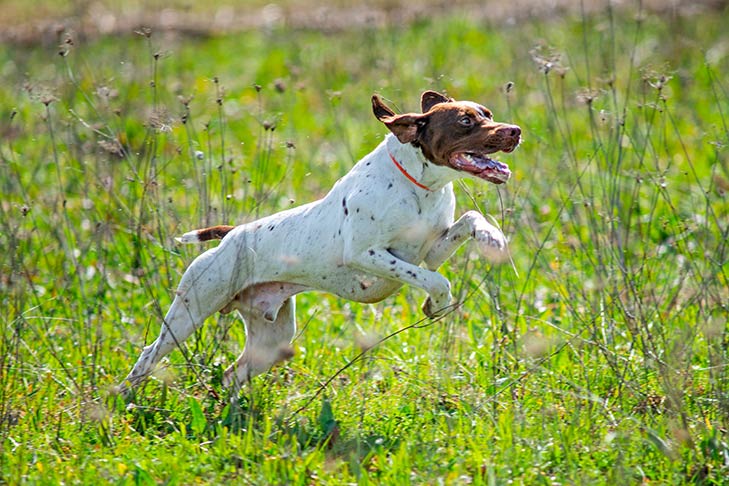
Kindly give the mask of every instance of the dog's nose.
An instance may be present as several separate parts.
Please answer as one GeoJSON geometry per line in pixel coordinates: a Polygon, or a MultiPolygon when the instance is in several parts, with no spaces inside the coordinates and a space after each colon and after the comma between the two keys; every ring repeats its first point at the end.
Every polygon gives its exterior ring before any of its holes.
{"type": "Polygon", "coordinates": [[[510,136],[514,138],[520,137],[521,133],[521,131],[520,127],[515,125],[512,125],[507,128],[507,134],[510,136]]]}
{"type": "Polygon", "coordinates": [[[498,132],[501,136],[514,139],[521,137],[521,131],[520,127],[515,125],[503,124],[498,130],[498,132]]]}

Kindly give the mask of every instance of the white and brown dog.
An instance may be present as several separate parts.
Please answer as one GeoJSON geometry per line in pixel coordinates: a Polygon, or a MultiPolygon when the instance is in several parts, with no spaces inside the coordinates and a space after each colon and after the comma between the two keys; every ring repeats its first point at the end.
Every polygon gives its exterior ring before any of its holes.
{"type": "Polygon", "coordinates": [[[291,354],[289,344],[295,333],[295,293],[319,289],[353,301],[368,303],[381,301],[407,283],[428,292],[422,311],[431,319],[447,312],[452,300],[449,281],[435,270],[466,240],[473,237],[484,255],[496,261],[507,252],[505,236],[476,211],[468,211],[454,223],[455,198],[451,181],[466,176],[502,184],[512,175],[506,165],[488,157],[496,151],[512,152],[520,142],[521,131],[518,126],[494,122],[490,110],[473,102],[457,101],[430,90],[421,96],[422,114],[413,113],[397,115],[376,95],[372,97],[373,113],[390,131],[383,142],[354,166],[323,199],[236,227],[220,226],[185,233],[179,241],[196,242],[222,238],[220,245],[197,256],[183,275],[173,302],[164,319],[159,337],[144,349],[135,366],[120,386],[121,392],[137,385],[152,372],[158,361],[180,344],[213,313],[238,310],[245,323],[246,341],[242,356],[224,372],[224,384],[237,387],[291,354]]]}

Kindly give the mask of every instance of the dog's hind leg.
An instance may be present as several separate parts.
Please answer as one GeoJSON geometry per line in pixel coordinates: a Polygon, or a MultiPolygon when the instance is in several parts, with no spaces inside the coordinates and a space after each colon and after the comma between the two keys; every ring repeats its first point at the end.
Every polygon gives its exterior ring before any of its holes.
{"type": "Polygon", "coordinates": [[[284,301],[274,318],[273,322],[261,310],[247,306],[237,306],[245,322],[246,341],[244,350],[236,362],[224,372],[223,382],[224,386],[232,386],[236,391],[253,377],[267,370],[276,363],[290,358],[293,354],[290,344],[296,332],[295,307],[295,297],[291,296],[284,301]]]}
{"type": "Polygon", "coordinates": [[[229,261],[241,261],[231,257],[230,252],[237,249],[221,245],[202,254],[191,263],[182,278],[174,299],[163,321],[159,337],[151,344],[145,347],[132,370],[117,389],[125,394],[129,386],[133,388],[150,375],[159,361],[172,350],[182,344],[204,321],[208,317],[228,304],[238,288],[242,269],[237,265],[224,264],[229,261]]]}
{"type": "Polygon", "coordinates": [[[125,390],[127,386],[134,388],[150,375],[159,361],[175,348],[181,345],[184,341],[204,320],[206,316],[200,316],[184,302],[184,298],[178,296],[174,300],[163,321],[162,328],[158,337],[154,342],[144,348],[132,370],[122,383],[121,389],[125,390]]]}

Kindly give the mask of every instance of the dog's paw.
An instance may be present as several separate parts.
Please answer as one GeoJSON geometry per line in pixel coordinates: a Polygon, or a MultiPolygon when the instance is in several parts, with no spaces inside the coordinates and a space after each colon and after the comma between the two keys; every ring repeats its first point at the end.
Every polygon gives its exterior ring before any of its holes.
{"type": "Polygon", "coordinates": [[[475,232],[475,238],[479,247],[480,253],[490,261],[494,263],[500,263],[508,259],[507,240],[503,233],[497,228],[493,226],[487,229],[482,229],[475,232]]]}
{"type": "Polygon", "coordinates": [[[447,301],[439,303],[434,303],[433,299],[429,295],[423,304],[422,308],[423,312],[427,317],[431,319],[435,319],[443,316],[450,311],[451,298],[449,294],[447,301]]]}

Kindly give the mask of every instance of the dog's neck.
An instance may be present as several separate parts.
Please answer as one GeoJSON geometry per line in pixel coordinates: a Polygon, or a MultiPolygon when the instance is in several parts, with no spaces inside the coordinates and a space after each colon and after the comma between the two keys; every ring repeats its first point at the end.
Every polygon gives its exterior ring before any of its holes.
{"type": "Polygon", "coordinates": [[[392,134],[388,134],[382,147],[388,152],[385,157],[391,166],[393,170],[400,172],[399,176],[406,180],[420,191],[427,191],[438,192],[453,181],[461,176],[458,172],[450,168],[439,166],[429,161],[423,154],[421,149],[411,144],[403,144],[392,134]],[[391,157],[398,163],[392,162],[391,157]]]}

